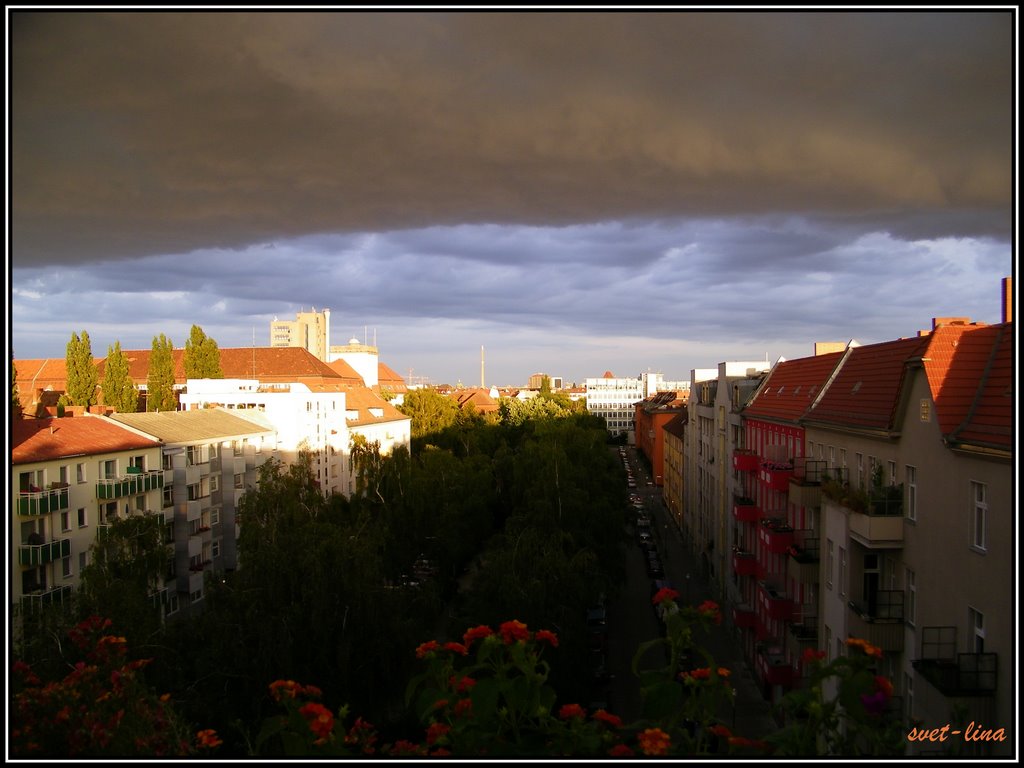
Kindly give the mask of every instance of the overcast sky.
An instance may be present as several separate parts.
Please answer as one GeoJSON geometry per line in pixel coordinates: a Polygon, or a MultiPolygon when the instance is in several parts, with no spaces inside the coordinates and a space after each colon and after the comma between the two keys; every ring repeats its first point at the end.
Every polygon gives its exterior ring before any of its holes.
{"type": "Polygon", "coordinates": [[[269,323],[311,308],[331,308],[332,343],[376,339],[382,360],[402,375],[479,385],[481,346],[486,350],[486,384],[522,384],[536,371],[576,381],[611,370],[620,377],[656,370],[675,380],[723,361],[806,357],[815,341],[877,342],[915,334],[941,315],[1000,322],[1000,278],[1013,274],[1016,17],[1008,10],[981,12],[331,12],[30,12],[8,8],[11,350],[17,358],[62,357],[72,332],[88,331],[97,357],[114,343],[146,350],[161,332],[181,348],[196,323],[222,347],[269,345],[269,323]]]}

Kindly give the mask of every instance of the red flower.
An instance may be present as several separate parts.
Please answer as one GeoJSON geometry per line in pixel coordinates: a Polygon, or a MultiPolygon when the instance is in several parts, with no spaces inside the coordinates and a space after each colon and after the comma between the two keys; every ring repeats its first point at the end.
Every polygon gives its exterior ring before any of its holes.
{"type": "Polygon", "coordinates": [[[556,634],[548,630],[538,630],[535,634],[535,640],[539,642],[545,642],[554,647],[558,647],[558,639],[556,634]]]}
{"type": "Polygon", "coordinates": [[[819,651],[813,648],[806,648],[803,652],[801,659],[804,664],[810,663],[815,661],[819,661],[825,658],[826,654],[824,651],[819,651]]]}
{"type": "Polygon", "coordinates": [[[468,650],[466,646],[460,643],[454,642],[446,642],[443,647],[444,649],[464,656],[468,654],[468,650]]]}
{"type": "Polygon", "coordinates": [[[472,700],[467,698],[465,699],[460,699],[456,704],[454,708],[454,713],[456,717],[468,716],[472,709],[472,700]]]}
{"type": "Polygon", "coordinates": [[[720,737],[728,739],[732,736],[732,734],[729,728],[720,724],[716,724],[708,729],[710,733],[720,737]]]}
{"type": "Polygon", "coordinates": [[[325,707],[321,704],[314,702],[308,702],[300,708],[299,712],[305,717],[308,722],[311,731],[315,734],[318,739],[325,739],[329,737],[333,729],[334,721],[333,714],[325,707]]]}
{"type": "Polygon", "coordinates": [[[676,601],[680,594],[674,589],[667,587],[663,587],[652,597],[652,604],[657,605],[666,600],[676,601]]]}
{"type": "Polygon", "coordinates": [[[697,609],[701,615],[712,620],[717,624],[721,624],[722,618],[719,606],[717,603],[711,600],[705,600],[697,609]]]}
{"type": "Polygon", "coordinates": [[[629,757],[634,756],[634,752],[631,748],[624,744],[617,744],[607,751],[609,755],[615,757],[629,757]]]}
{"type": "Polygon", "coordinates": [[[579,705],[575,703],[563,705],[559,711],[559,718],[567,720],[573,718],[585,719],[586,715],[586,711],[579,705]]]}
{"type": "Polygon", "coordinates": [[[653,756],[666,754],[671,743],[669,735],[659,728],[647,728],[638,735],[639,746],[645,755],[653,756]]]}
{"type": "Polygon", "coordinates": [[[420,754],[424,751],[422,747],[407,740],[399,740],[395,742],[390,751],[391,755],[403,756],[420,754]]]}
{"type": "Polygon", "coordinates": [[[468,648],[475,640],[488,637],[494,634],[494,632],[488,625],[480,625],[465,632],[463,637],[464,643],[468,648]]]}
{"type": "Polygon", "coordinates": [[[417,647],[416,652],[416,656],[418,659],[422,659],[439,648],[439,644],[435,640],[431,640],[424,643],[417,647]]]}
{"type": "Polygon", "coordinates": [[[449,684],[458,694],[463,694],[469,691],[472,687],[476,685],[476,680],[468,676],[464,676],[457,681],[454,675],[449,680],[449,684]]]}
{"type": "Polygon", "coordinates": [[[280,702],[283,697],[296,698],[297,694],[301,692],[302,686],[292,680],[277,680],[269,685],[271,694],[276,702],[280,702]]]}
{"type": "Polygon", "coordinates": [[[196,743],[198,748],[213,748],[222,744],[223,742],[218,738],[215,730],[211,729],[200,730],[196,735],[196,743]]]}
{"type": "Polygon", "coordinates": [[[877,691],[882,692],[887,699],[892,697],[893,691],[893,685],[889,679],[881,675],[876,675],[874,679],[875,681],[877,691]]]}
{"type": "Polygon", "coordinates": [[[621,718],[613,714],[608,713],[603,709],[599,709],[592,715],[593,719],[615,728],[621,727],[622,723],[621,718]]]}
{"type": "Polygon", "coordinates": [[[447,724],[435,722],[428,727],[426,740],[428,745],[433,745],[447,734],[451,730],[451,726],[447,725],[447,724]]]}
{"type": "Polygon", "coordinates": [[[529,633],[527,625],[517,620],[505,621],[500,625],[499,630],[506,645],[516,641],[525,641],[529,639],[529,633]]]}

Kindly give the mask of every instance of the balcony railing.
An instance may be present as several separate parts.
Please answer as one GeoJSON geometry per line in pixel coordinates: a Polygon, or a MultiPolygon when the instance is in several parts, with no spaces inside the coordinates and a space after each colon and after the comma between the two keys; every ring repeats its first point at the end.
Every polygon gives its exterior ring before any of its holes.
{"type": "Polygon", "coordinates": [[[771,685],[791,686],[793,679],[793,670],[786,657],[781,645],[775,641],[771,640],[757,643],[755,665],[759,674],[763,681],[771,685]]]}
{"type": "Polygon", "coordinates": [[[820,563],[819,550],[820,544],[817,531],[810,529],[794,530],[794,543],[787,548],[788,559],[787,570],[789,577],[803,584],[812,584],[819,582],[819,571],[820,563]]]}
{"type": "Polygon", "coordinates": [[[751,498],[735,496],[734,499],[733,514],[735,519],[740,522],[755,522],[761,518],[761,510],[751,498]]]}
{"type": "Polygon", "coordinates": [[[903,547],[904,533],[904,520],[902,516],[878,515],[851,511],[849,515],[849,529],[851,538],[866,547],[874,549],[898,549],[903,547]]]}
{"type": "Polygon", "coordinates": [[[760,461],[759,457],[752,449],[735,449],[733,453],[733,457],[732,461],[734,470],[748,472],[753,472],[757,471],[760,461]]]}
{"type": "Polygon", "coordinates": [[[17,503],[17,514],[27,516],[39,516],[69,509],[69,490],[66,486],[31,492],[23,492],[19,495],[17,503]]]}
{"type": "Polygon", "coordinates": [[[789,462],[769,461],[765,461],[761,463],[759,475],[760,481],[772,490],[784,492],[788,490],[789,480],[794,474],[793,464],[789,462]]]}
{"type": "Polygon", "coordinates": [[[733,606],[732,612],[733,622],[736,627],[753,629],[756,625],[756,616],[752,607],[748,605],[742,604],[733,606]]]}
{"type": "Polygon", "coordinates": [[[956,627],[922,627],[921,657],[913,661],[912,665],[925,679],[946,696],[994,696],[998,682],[998,655],[994,653],[955,653],[956,639],[956,627]]]}
{"type": "Polygon", "coordinates": [[[757,574],[757,564],[756,557],[752,553],[740,551],[734,551],[732,558],[732,562],[733,572],[739,576],[753,576],[757,574]]]}
{"type": "Polygon", "coordinates": [[[23,610],[32,611],[38,610],[46,606],[63,604],[71,599],[73,593],[73,589],[69,584],[48,589],[41,590],[22,595],[21,600],[21,606],[23,610]]]}
{"type": "Polygon", "coordinates": [[[768,551],[775,554],[785,554],[794,542],[794,529],[787,524],[783,518],[774,517],[772,518],[762,518],[759,533],[759,538],[768,551]]]}
{"type": "Polygon", "coordinates": [[[784,591],[769,583],[761,581],[758,585],[757,599],[767,619],[790,621],[793,615],[794,605],[791,599],[784,591]]]}
{"type": "Polygon", "coordinates": [[[902,590],[879,590],[867,600],[861,602],[849,601],[848,630],[851,635],[865,639],[885,651],[902,652],[904,648],[905,629],[904,624],[904,607],[905,595],[902,590]]]}
{"type": "Polygon", "coordinates": [[[96,487],[96,498],[102,500],[113,499],[140,494],[150,491],[163,488],[164,480],[164,474],[162,470],[157,471],[132,473],[118,478],[99,480],[96,487]]]}
{"type": "Polygon", "coordinates": [[[18,547],[18,559],[20,564],[26,566],[36,566],[59,560],[70,555],[71,543],[70,539],[67,538],[46,543],[40,544],[23,544],[18,547]]]}

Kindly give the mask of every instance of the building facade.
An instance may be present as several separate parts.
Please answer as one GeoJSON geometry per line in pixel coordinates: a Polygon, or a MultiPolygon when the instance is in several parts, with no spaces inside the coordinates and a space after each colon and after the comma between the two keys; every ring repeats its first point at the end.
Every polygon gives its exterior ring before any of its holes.
{"type": "Polygon", "coordinates": [[[607,431],[614,437],[625,435],[630,444],[635,443],[635,405],[645,398],[645,382],[640,378],[617,378],[608,370],[602,377],[585,379],[587,411],[591,414],[605,419],[607,431]]]}

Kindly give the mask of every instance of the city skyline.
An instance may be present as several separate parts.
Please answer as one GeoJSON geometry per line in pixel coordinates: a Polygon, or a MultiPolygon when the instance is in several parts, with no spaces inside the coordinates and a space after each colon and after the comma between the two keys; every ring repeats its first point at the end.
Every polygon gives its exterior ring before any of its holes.
{"type": "Polygon", "coordinates": [[[269,322],[312,307],[332,309],[332,343],[376,338],[382,360],[398,373],[441,383],[479,384],[481,347],[486,348],[486,384],[522,385],[537,371],[580,383],[609,369],[618,377],[656,371],[675,381],[722,361],[808,357],[816,341],[878,342],[915,334],[939,315],[1000,322],[1000,278],[1013,274],[1016,15],[1010,11],[814,12],[327,13],[47,12],[9,10],[10,350],[16,359],[63,357],[71,333],[87,330],[98,358],[117,340],[125,349],[146,349],[160,332],[182,348],[194,323],[224,347],[269,346],[269,322]]]}

